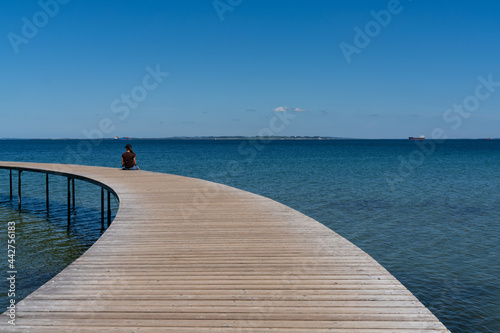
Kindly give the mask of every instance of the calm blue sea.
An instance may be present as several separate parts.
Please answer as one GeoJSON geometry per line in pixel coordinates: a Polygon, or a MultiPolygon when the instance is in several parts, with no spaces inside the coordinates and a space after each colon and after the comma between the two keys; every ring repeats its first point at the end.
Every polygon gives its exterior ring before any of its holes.
{"type": "MultiPolygon", "coordinates": [[[[398,140],[272,141],[181,140],[93,141],[61,140],[0,140],[1,160],[12,161],[64,163],[119,167],[125,143],[132,143],[141,169],[200,178],[222,183],[272,198],[312,217],[348,239],[375,258],[410,290],[453,332],[500,332],[500,140],[448,140],[443,142],[398,140]]],[[[66,184],[64,179],[51,178],[52,201],[48,217],[45,208],[45,179],[43,175],[23,173],[24,204],[22,212],[16,211],[17,202],[9,202],[8,171],[0,171],[0,217],[3,226],[0,232],[0,244],[7,244],[7,221],[16,221],[18,241],[17,264],[19,272],[18,290],[23,298],[83,253],[100,236],[100,189],[77,181],[77,205],[70,230],[66,225],[66,184]]],[[[7,254],[5,250],[0,253],[3,290],[8,290],[4,277],[7,268],[7,254]]],[[[8,300],[5,292],[1,292],[0,302],[3,307],[8,300]]],[[[117,203],[114,199],[113,206],[116,211],[117,203]]]]}

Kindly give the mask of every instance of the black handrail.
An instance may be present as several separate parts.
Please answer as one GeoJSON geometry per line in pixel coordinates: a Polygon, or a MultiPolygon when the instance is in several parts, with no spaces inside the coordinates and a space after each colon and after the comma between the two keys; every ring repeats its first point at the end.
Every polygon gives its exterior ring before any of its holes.
{"type": "Polygon", "coordinates": [[[13,201],[13,190],[12,171],[14,170],[18,171],[18,209],[21,210],[22,204],[22,188],[21,175],[23,171],[42,173],[46,173],[46,204],[47,214],[49,211],[49,174],[61,176],[67,178],[67,203],[68,209],[67,226],[70,227],[71,221],[71,209],[75,210],[75,199],[76,195],[75,190],[75,179],[85,181],[101,187],[101,227],[104,231],[104,213],[105,209],[104,196],[104,190],[107,191],[107,226],[109,227],[111,223],[111,194],[118,198],[116,192],[109,186],[93,179],[87,177],[60,171],[45,170],[27,167],[20,167],[0,166],[0,169],[9,170],[10,200],[13,201]]]}

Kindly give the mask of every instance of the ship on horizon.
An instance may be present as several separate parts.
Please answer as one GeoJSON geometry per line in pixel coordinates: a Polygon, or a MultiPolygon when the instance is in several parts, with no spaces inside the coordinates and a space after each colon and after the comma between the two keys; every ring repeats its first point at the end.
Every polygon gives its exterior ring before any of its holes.
{"type": "Polygon", "coordinates": [[[409,137],[409,140],[425,140],[425,136],[423,135],[418,136],[420,137],[409,137]]]}

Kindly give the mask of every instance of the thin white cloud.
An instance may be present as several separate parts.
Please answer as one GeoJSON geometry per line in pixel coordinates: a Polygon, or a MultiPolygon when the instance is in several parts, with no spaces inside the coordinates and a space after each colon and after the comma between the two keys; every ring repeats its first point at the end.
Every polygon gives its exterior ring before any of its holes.
{"type": "Polygon", "coordinates": [[[285,106],[281,106],[276,108],[272,111],[277,112],[285,112],[289,111],[298,112],[307,112],[307,110],[302,108],[295,107],[295,108],[285,106]]]}
{"type": "Polygon", "coordinates": [[[277,112],[286,112],[292,108],[288,107],[285,107],[281,106],[276,108],[272,111],[277,112]]]}

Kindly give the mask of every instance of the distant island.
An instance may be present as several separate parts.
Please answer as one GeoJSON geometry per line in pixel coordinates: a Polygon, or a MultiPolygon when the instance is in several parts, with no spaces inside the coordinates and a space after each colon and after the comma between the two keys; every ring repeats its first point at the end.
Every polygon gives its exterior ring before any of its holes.
{"type": "Polygon", "coordinates": [[[148,140],[148,139],[167,140],[337,140],[348,139],[350,138],[333,137],[311,136],[204,136],[186,137],[183,136],[179,137],[155,138],[128,138],[134,140],[139,140],[143,139],[148,140]]]}
{"type": "Polygon", "coordinates": [[[0,138],[0,140],[103,140],[110,141],[119,140],[123,141],[130,140],[354,140],[355,138],[332,137],[312,136],[177,136],[175,137],[125,137],[103,138],[29,138],[0,138]]]}
{"type": "MultiPolygon", "coordinates": [[[[0,140],[79,140],[95,140],[99,141],[103,140],[108,141],[115,141],[122,140],[120,141],[133,140],[208,140],[206,141],[215,140],[276,140],[274,141],[283,140],[408,140],[408,138],[405,139],[401,138],[381,138],[377,139],[357,138],[339,137],[317,136],[177,136],[175,137],[125,137],[103,138],[0,138],[0,140]]],[[[445,140],[498,140],[499,138],[449,138],[445,140]]]]}

